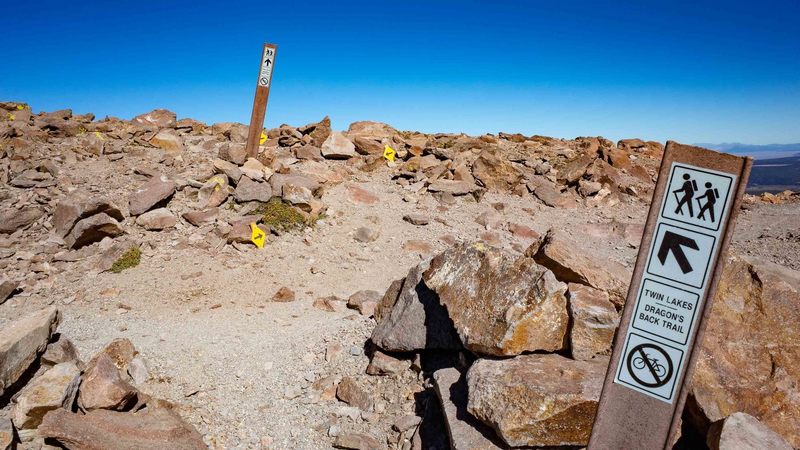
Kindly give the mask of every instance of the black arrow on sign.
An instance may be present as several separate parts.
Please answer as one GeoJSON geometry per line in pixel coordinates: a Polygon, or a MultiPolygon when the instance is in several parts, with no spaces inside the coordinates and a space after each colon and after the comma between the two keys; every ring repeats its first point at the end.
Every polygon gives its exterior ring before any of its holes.
{"type": "Polygon", "coordinates": [[[665,264],[668,255],[671,250],[676,261],[684,274],[694,271],[688,260],[682,248],[687,247],[696,250],[700,250],[695,240],[669,231],[665,231],[657,256],[662,265],[665,264]]]}
{"type": "Polygon", "coordinates": [[[268,66],[271,64],[271,60],[268,59],[264,61],[264,64],[268,66]]]}

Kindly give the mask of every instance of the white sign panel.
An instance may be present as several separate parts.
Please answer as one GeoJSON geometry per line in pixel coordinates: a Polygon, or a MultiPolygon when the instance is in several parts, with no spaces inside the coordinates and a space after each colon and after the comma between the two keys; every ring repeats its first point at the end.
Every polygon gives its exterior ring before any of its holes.
{"type": "Polygon", "coordinates": [[[727,219],[727,207],[737,180],[732,175],[680,163],[672,163],[669,182],[662,202],[633,314],[625,339],[623,354],[616,369],[614,382],[671,404],[676,394],[675,387],[683,372],[689,343],[699,317],[697,313],[707,290],[714,260],[720,244],[721,226],[727,219]]]}
{"type": "Polygon", "coordinates": [[[258,85],[262,87],[269,87],[272,72],[274,64],[275,50],[269,47],[265,47],[264,52],[262,56],[262,61],[259,74],[258,85]]]}

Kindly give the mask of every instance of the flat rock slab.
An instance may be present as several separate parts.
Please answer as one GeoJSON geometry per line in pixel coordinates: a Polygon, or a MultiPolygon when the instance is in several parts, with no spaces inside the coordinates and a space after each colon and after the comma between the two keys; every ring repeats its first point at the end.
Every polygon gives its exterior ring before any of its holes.
{"type": "Polygon", "coordinates": [[[40,425],[43,417],[49,411],[60,408],[71,409],[80,383],[80,370],[74,362],[64,362],[51,368],[28,384],[14,400],[13,417],[13,422],[18,429],[34,429],[40,425]]]}
{"type": "Polygon", "coordinates": [[[506,449],[509,448],[498,439],[494,431],[467,412],[467,403],[468,397],[466,383],[462,378],[462,374],[455,368],[449,368],[436,371],[433,376],[434,386],[441,405],[451,445],[452,450],[483,450],[506,449]]]}
{"type": "Polygon", "coordinates": [[[162,176],[153,178],[146,183],[140,188],[129,195],[129,211],[131,215],[136,216],[140,215],[158,205],[165,203],[176,192],[176,186],[174,182],[162,176]]]}
{"type": "Polygon", "coordinates": [[[601,358],[591,361],[575,361],[556,354],[530,354],[502,360],[481,359],[475,362],[468,371],[467,378],[469,396],[468,411],[483,422],[492,426],[505,443],[511,446],[562,446],[566,445],[583,446],[587,445],[597,410],[608,358],[601,358]]]}
{"type": "Polygon", "coordinates": [[[10,298],[19,285],[19,281],[14,281],[8,280],[0,283],[0,304],[2,304],[9,298],[10,298]]]}
{"type": "Polygon", "coordinates": [[[45,349],[60,320],[60,313],[54,306],[29,315],[10,324],[0,327],[0,397],[4,394],[6,389],[15,383],[45,349]]]}
{"type": "Polygon", "coordinates": [[[125,413],[103,410],[92,411],[83,416],[61,409],[48,412],[37,432],[40,436],[57,440],[71,450],[97,450],[104,449],[127,450],[161,449],[182,450],[208,450],[200,434],[176,413],[163,407],[136,413],[125,413]]]}
{"type": "Polygon", "coordinates": [[[745,413],[734,413],[723,421],[714,424],[709,431],[707,438],[707,444],[711,450],[760,450],[764,449],[777,450],[791,450],[792,446],[779,435],[750,415],[745,413]]]}
{"type": "Polygon", "coordinates": [[[464,346],[474,352],[485,355],[508,356],[536,350],[556,351],[564,348],[568,319],[565,293],[567,286],[556,279],[552,272],[536,263],[533,259],[523,256],[513,256],[501,250],[480,243],[468,244],[462,243],[454,246],[433,258],[428,269],[423,275],[423,282],[438,295],[439,302],[444,306],[464,346]]]}

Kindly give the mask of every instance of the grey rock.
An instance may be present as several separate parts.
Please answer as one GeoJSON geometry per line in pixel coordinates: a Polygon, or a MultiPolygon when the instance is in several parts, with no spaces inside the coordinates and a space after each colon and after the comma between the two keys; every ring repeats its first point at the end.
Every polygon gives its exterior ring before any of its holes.
{"type": "Polygon", "coordinates": [[[19,379],[46,348],[48,343],[60,320],[60,313],[56,308],[52,307],[31,314],[8,325],[3,326],[0,330],[0,397],[4,394],[5,390],[19,379]]]}
{"type": "Polygon", "coordinates": [[[246,202],[251,201],[268,202],[272,196],[273,191],[269,183],[254,181],[246,177],[241,177],[234,193],[235,199],[239,202],[246,202]]]}
{"type": "Polygon", "coordinates": [[[140,188],[129,195],[129,211],[131,215],[138,216],[159,205],[164,205],[172,197],[176,190],[176,186],[174,182],[162,176],[153,178],[140,188]]]}

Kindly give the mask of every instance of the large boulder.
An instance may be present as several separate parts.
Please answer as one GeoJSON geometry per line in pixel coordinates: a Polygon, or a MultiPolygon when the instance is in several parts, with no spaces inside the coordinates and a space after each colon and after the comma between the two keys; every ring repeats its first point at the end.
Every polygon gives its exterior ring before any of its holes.
{"type": "Polygon", "coordinates": [[[150,126],[160,128],[174,128],[177,122],[175,113],[165,109],[156,109],[147,113],[137,116],[132,119],[132,123],[144,126],[150,126]]]}
{"type": "Polygon", "coordinates": [[[10,324],[5,324],[0,327],[0,397],[4,394],[6,389],[18,381],[21,375],[25,373],[31,365],[46,348],[51,337],[59,324],[60,314],[56,308],[52,307],[31,314],[10,324]]]}
{"type": "Polygon", "coordinates": [[[101,353],[92,360],[84,373],[78,398],[78,404],[84,412],[96,409],[126,410],[137,400],[137,390],[120,376],[119,370],[111,356],[105,353],[101,353]]]}
{"type": "Polygon", "coordinates": [[[20,209],[7,209],[0,214],[0,234],[10,234],[27,227],[44,215],[44,211],[37,207],[28,206],[20,209]]]}
{"type": "Polygon", "coordinates": [[[329,159],[347,159],[357,155],[354,144],[340,132],[332,132],[321,146],[321,152],[323,157],[329,159]]]}
{"type": "Polygon", "coordinates": [[[551,229],[541,240],[534,243],[525,253],[533,257],[535,261],[551,270],[560,281],[583,284],[609,293],[610,299],[615,305],[620,306],[624,304],[631,276],[631,271],[621,264],[608,258],[597,258],[596,253],[580,246],[564,232],[551,229]]]}
{"type": "Polygon", "coordinates": [[[239,182],[234,193],[235,199],[239,202],[257,201],[265,203],[269,201],[273,194],[272,186],[269,183],[254,181],[244,175],[239,181],[239,182]]]}
{"type": "Polygon", "coordinates": [[[176,184],[164,176],[159,176],[151,179],[140,188],[129,195],[129,211],[131,215],[137,216],[157,206],[164,206],[176,191],[176,184]]]}
{"type": "Polygon", "coordinates": [[[514,188],[519,182],[521,178],[520,174],[497,149],[485,149],[473,163],[472,168],[472,174],[478,180],[489,190],[496,191],[508,191],[514,188]]]}
{"type": "Polygon", "coordinates": [[[91,411],[84,415],[72,413],[62,409],[52,411],[47,414],[38,430],[39,436],[54,439],[71,450],[94,450],[105,449],[128,450],[159,449],[184,450],[207,450],[200,434],[174,411],[160,407],[154,408],[148,407],[145,411],[134,413],[124,413],[105,410],[91,411]]]}
{"type": "Polygon", "coordinates": [[[176,155],[182,153],[185,147],[184,146],[183,139],[176,131],[169,129],[163,129],[150,139],[150,144],[167,152],[168,153],[176,155]]]}
{"type": "Polygon", "coordinates": [[[606,358],[594,361],[576,361],[554,354],[532,354],[518,356],[511,359],[496,360],[482,359],[475,362],[469,370],[467,380],[469,397],[468,412],[491,426],[509,446],[587,446],[598,405],[604,375],[608,362],[606,358]]]}
{"type": "Polygon", "coordinates": [[[104,237],[116,237],[121,235],[125,232],[117,220],[105,213],[99,213],[78,221],[64,240],[70,248],[77,249],[90,244],[101,241],[104,237]]]}
{"type": "Polygon", "coordinates": [[[309,144],[314,147],[320,148],[332,133],[330,117],[326,116],[321,121],[304,126],[297,129],[304,135],[308,135],[310,139],[309,144]]]}
{"type": "Polygon", "coordinates": [[[614,306],[610,301],[607,293],[584,285],[570,283],[568,290],[570,316],[572,323],[569,336],[571,352],[574,359],[583,360],[591,359],[596,355],[606,355],[610,354],[613,338],[619,323],[620,318],[614,306]]]}
{"type": "Polygon", "coordinates": [[[15,426],[19,429],[33,429],[39,426],[45,414],[52,410],[60,408],[71,410],[80,382],[80,370],[74,362],[64,362],[54,366],[38,377],[25,387],[14,400],[14,405],[12,415],[15,426]]]}
{"type": "Polygon", "coordinates": [[[379,347],[387,351],[397,351],[402,352],[426,349],[437,349],[456,350],[462,347],[445,308],[440,304],[435,293],[428,288],[422,280],[422,274],[428,267],[428,263],[424,262],[410,270],[399,290],[389,289],[381,303],[380,312],[376,311],[377,325],[374,329],[370,339],[379,347]],[[396,291],[396,297],[391,298],[396,291]]]}
{"type": "Polygon", "coordinates": [[[793,450],[791,446],[779,435],[750,415],[745,413],[734,413],[722,421],[715,423],[710,430],[707,437],[707,444],[710,450],[761,450],[765,449],[776,450],[793,450]]]}
{"type": "Polygon", "coordinates": [[[536,263],[533,259],[523,256],[515,257],[501,250],[489,247],[480,243],[470,244],[463,243],[454,246],[432,259],[429,269],[422,275],[425,285],[438,294],[439,302],[445,307],[464,346],[474,352],[487,355],[502,356],[516,355],[530,351],[557,351],[564,348],[568,322],[565,293],[566,285],[556,280],[552,272],[536,263]]]}
{"type": "Polygon", "coordinates": [[[94,198],[86,198],[79,196],[74,196],[60,201],[54,210],[52,222],[54,231],[62,238],[67,236],[78,221],[99,213],[104,213],[116,220],[121,221],[124,217],[120,209],[109,199],[104,197],[94,198]]]}
{"type": "Polygon", "coordinates": [[[729,257],[721,278],[693,378],[693,386],[688,403],[688,421],[702,433],[710,423],[716,422],[736,412],[744,412],[753,416],[782,436],[795,448],[800,447],[800,396],[797,391],[800,384],[800,298],[800,272],[758,260],[739,257],[729,257]]]}

